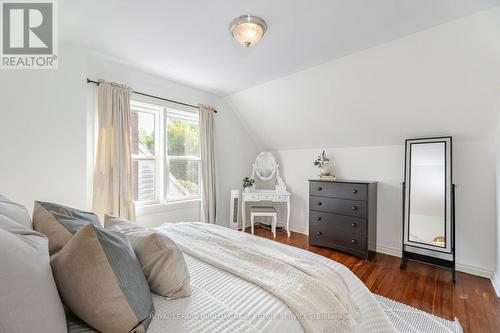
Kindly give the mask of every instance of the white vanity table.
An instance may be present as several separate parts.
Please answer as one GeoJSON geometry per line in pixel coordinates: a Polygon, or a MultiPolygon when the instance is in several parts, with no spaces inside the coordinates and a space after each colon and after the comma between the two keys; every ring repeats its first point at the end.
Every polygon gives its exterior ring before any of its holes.
{"type": "Polygon", "coordinates": [[[242,193],[241,207],[242,209],[242,231],[245,231],[246,209],[246,204],[250,202],[254,203],[259,202],[284,203],[286,204],[286,229],[288,238],[291,235],[289,226],[290,214],[290,199],[291,193],[286,190],[286,185],[280,175],[279,166],[273,154],[269,152],[262,152],[257,157],[252,166],[252,178],[258,177],[261,181],[268,182],[272,182],[274,179],[274,184],[270,183],[276,188],[274,190],[270,189],[258,189],[242,193]]]}
{"type": "Polygon", "coordinates": [[[242,231],[246,230],[245,229],[246,211],[246,203],[250,202],[269,201],[275,203],[286,203],[286,226],[287,236],[290,237],[290,230],[289,226],[290,214],[290,199],[291,193],[286,191],[266,190],[254,190],[249,192],[242,192],[242,231]]]}

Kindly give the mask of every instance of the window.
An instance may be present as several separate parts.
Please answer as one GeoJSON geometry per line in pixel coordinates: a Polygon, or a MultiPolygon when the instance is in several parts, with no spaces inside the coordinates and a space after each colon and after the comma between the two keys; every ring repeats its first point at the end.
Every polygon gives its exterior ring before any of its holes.
{"type": "Polygon", "coordinates": [[[200,168],[200,149],[199,118],[198,113],[189,112],[144,102],[132,101],[131,106],[131,141],[132,149],[134,200],[140,204],[150,204],[162,202],[168,202],[200,198],[200,179],[201,175],[200,168]]]}

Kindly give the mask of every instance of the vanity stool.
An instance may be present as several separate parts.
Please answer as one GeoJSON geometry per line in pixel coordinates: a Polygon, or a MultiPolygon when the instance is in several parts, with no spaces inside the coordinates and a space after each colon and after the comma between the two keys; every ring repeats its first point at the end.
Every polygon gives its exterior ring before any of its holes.
{"type": "Polygon", "coordinates": [[[277,210],[273,207],[260,207],[256,206],[251,208],[250,216],[251,224],[251,233],[254,234],[254,231],[255,217],[271,217],[272,221],[271,227],[272,229],[273,237],[276,238],[277,210]]]}

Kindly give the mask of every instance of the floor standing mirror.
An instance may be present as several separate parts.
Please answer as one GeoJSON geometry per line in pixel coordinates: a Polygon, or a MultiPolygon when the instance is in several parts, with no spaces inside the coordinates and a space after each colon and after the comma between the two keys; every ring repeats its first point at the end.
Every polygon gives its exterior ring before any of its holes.
{"type": "Polygon", "coordinates": [[[452,179],[452,137],[435,137],[433,138],[411,139],[406,140],[405,153],[405,170],[403,186],[403,235],[401,269],[405,268],[408,259],[416,260],[452,269],[452,278],[455,283],[455,236],[454,201],[455,189],[452,179]]]}

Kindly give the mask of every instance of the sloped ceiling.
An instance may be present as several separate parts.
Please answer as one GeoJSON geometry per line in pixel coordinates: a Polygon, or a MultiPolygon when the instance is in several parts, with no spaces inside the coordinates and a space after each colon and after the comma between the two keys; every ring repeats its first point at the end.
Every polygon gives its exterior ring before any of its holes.
{"type": "Polygon", "coordinates": [[[59,33],[63,41],[80,44],[123,62],[164,77],[216,92],[224,95],[263,83],[406,35],[486,9],[500,2],[500,0],[257,0],[250,1],[240,0],[154,0],[148,1],[126,0],[66,0],[58,2],[60,15],[59,33]],[[233,41],[227,28],[232,19],[243,14],[252,14],[261,16],[268,22],[269,30],[262,42],[254,48],[246,49],[233,41]]]}
{"type": "Polygon", "coordinates": [[[356,146],[402,144],[404,138],[434,135],[453,135],[455,140],[464,141],[488,140],[493,139],[497,120],[497,103],[500,91],[500,10],[499,7],[448,23],[279,79],[233,94],[226,98],[263,147],[274,150],[347,146],[356,146]]]}

